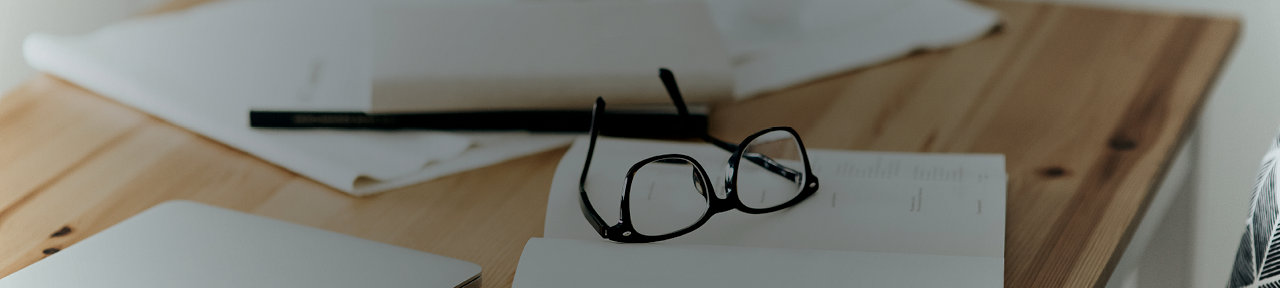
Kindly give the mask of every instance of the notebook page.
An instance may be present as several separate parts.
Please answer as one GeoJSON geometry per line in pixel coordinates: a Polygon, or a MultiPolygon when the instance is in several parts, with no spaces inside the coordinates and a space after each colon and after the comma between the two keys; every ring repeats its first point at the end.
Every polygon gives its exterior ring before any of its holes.
{"type": "MultiPolygon", "coordinates": [[[[1007,177],[1005,173],[1003,156],[996,154],[931,154],[851,151],[809,149],[808,153],[815,175],[821,181],[820,189],[810,198],[790,208],[769,214],[753,215],[734,210],[716,214],[700,229],[662,243],[853,251],[884,253],[902,253],[1003,258],[1007,177]]],[[[729,153],[707,144],[599,138],[586,189],[597,212],[609,223],[617,222],[623,180],[626,170],[639,160],[659,154],[678,153],[690,155],[703,165],[720,192],[729,153]]],[[[589,139],[584,137],[577,140],[558,166],[549,196],[544,237],[600,240],[580,211],[578,204],[578,182],[589,139]]]]}
{"type": "Polygon", "coordinates": [[[620,244],[594,240],[533,238],[526,245],[512,284],[513,288],[558,287],[562,288],[587,287],[874,287],[1001,287],[1003,283],[1003,258],[818,250],[763,248],[677,244],[620,244]]]}

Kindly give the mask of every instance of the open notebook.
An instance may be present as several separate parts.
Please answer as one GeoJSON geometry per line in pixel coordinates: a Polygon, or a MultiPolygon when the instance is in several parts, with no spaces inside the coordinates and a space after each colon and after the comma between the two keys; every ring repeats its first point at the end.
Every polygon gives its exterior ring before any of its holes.
{"type": "MultiPolygon", "coordinates": [[[[732,211],[714,215],[704,226],[686,235],[654,244],[618,244],[603,240],[589,227],[578,206],[577,184],[586,150],[586,138],[580,138],[560,162],[549,196],[544,237],[527,242],[512,287],[664,287],[677,286],[720,287],[769,287],[792,286],[842,287],[998,287],[1003,285],[1006,176],[1002,154],[932,154],[846,151],[809,149],[809,158],[822,187],[812,197],[790,208],[769,214],[753,215],[732,211]]],[[[669,153],[689,154],[703,164],[715,182],[721,179],[729,153],[707,144],[628,140],[602,138],[598,142],[587,186],[593,205],[610,224],[617,219],[623,176],[630,165],[650,156],[669,153]]]]}

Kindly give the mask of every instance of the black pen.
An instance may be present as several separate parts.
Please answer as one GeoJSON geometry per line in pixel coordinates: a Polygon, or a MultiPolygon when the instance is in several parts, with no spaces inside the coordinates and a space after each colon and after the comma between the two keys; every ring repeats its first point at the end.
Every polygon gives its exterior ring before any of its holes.
{"type": "MultiPolygon", "coordinates": [[[[517,130],[539,132],[588,132],[591,119],[591,110],[536,110],[382,114],[369,114],[361,112],[274,111],[252,110],[249,114],[251,127],[258,128],[293,129],[353,129],[394,130],[409,129],[463,131],[510,131],[517,130]]],[[[610,129],[601,132],[611,136],[657,138],[682,138],[697,137],[689,131],[705,131],[707,124],[706,108],[701,113],[682,117],[672,112],[639,109],[635,110],[625,110],[605,114],[603,120],[610,122],[610,129]],[[677,126],[683,129],[672,129],[677,126]]]]}

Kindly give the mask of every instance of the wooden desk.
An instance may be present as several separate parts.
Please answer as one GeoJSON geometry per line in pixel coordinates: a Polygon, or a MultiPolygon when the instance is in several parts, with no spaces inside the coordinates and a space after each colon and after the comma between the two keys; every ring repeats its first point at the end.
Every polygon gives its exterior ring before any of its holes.
{"type": "MultiPolygon", "coordinates": [[[[953,49],[919,54],[867,69],[834,76],[761,98],[720,106],[712,116],[712,133],[732,140],[767,126],[795,126],[811,147],[900,151],[1005,153],[1010,177],[1007,213],[1006,287],[1096,287],[1104,285],[1140,219],[1173,154],[1186,135],[1240,27],[1237,20],[1165,14],[1136,13],[1051,4],[983,1],[1002,12],[1007,24],[991,36],[953,49]]],[[[461,259],[483,265],[484,287],[509,287],[525,240],[541,235],[548,188],[563,148],[367,198],[354,198],[50,76],[38,76],[0,100],[0,275],[7,275],[153,205],[169,199],[190,199],[461,259]]]]}

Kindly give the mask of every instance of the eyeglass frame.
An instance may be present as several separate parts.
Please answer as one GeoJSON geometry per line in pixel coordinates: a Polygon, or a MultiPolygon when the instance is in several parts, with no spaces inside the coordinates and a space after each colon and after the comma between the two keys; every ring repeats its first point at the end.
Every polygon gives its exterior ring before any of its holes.
{"type": "MultiPolygon", "coordinates": [[[[702,139],[724,150],[734,152],[728,161],[724,188],[726,197],[721,198],[716,195],[714,186],[708,185],[712,182],[705,169],[696,159],[684,154],[663,154],[650,157],[636,163],[628,171],[624,179],[625,186],[621,200],[620,220],[614,225],[608,225],[591,204],[585,186],[600,128],[600,118],[605,108],[605,102],[602,97],[598,97],[593,107],[589,146],[579,183],[580,207],[585,217],[593,228],[602,238],[623,243],[645,243],[667,240],[684,235],[704,225],[713,215],[734,209],[751,214],[760,214],[773,212],[790,207],[812,196],[819,189],[818,178],[813,175],[806,149],[798,133],[792,127],[774,127],[762,130],[747,137],[736,146],[715,138],[703,131],[697,131],[702,139]],[[640,168],[651,163],[661,161],[666,159],[678,159],[686,161],[692,165],[700,177],[695,177],[695,184],[707,202],[707,207],[698,221],[682,229],[660,235],[645,235],[635,230],[632,221],[629,204],[633,177],[640,168]],[[747,206],[738,197],[737,182],[739,165],[748,144],[761,136],[776,131],[783,131],[791,134],[796,143],[803,161],[804,183],[800,184],[801,190],[792,200],[770,207],[758,209],[747,206]]],[[[688,116],[687,109],[671,72],[663,67],[660,71],[660,76],[681,117],[688,116]]],[[[763,156],[750,161],[780,176],[791,178],[792,182],[801,172],[779,164],[763,156]]]]}

